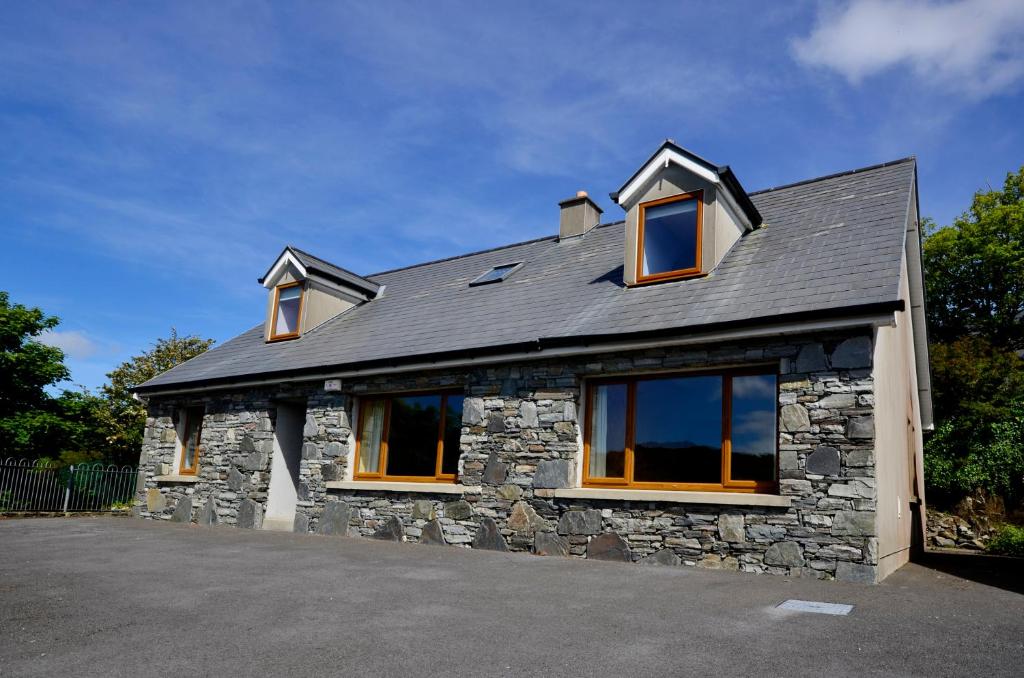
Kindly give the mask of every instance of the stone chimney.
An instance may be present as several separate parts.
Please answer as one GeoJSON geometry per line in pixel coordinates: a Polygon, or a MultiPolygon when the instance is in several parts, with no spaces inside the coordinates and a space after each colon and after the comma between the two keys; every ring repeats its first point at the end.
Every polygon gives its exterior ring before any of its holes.
{"type": "Polygon", "coordinates": [[[599,223],[602,210],[594,201],[590,199],[586,191],[578,191],[575,197],[560,202],[560,225],[559,240],[583,235],[599,223]]]}

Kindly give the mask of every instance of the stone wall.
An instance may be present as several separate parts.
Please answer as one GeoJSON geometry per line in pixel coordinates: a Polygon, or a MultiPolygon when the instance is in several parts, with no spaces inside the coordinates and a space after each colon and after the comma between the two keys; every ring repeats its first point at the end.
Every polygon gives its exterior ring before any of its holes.
{"type": "Polygon", "coordinates": [[[325,481],[331,479],[331,457],[340,455],[347,446],[348,422],[348,398],[316,391],[309,387],[256,390],[226,395],[222,393],[170,400],[155,399],[150,402],[140,463],[144,479],[136,509],[137,515],[181,522],[195,521],[207,525],[224,523],[260,529],[268,491],[273,444],[275,400],[308,398],[299,479],[296,530],[305,531],[315,524],[326,500],[325,481]],[[181,451],[176,432],[178,414],[183,407],[205,406],[198,472],[193,480],[172,475],[175,458],[181,451]]]}
{"type": "Polygon", "coordinates": [[[671,348],[445,372],[344,380],[342,394],[324,394],[319,383],[289,390],[267,389],[208,395],[192,401],[153,399],[142,458],[149,474],[140,496],[140,516],[257,526],[265,503],[275,398],[309,396],[297,530],[562,555],[866,581],[875,580],[877,557],[870,336],[864,333],[702,348],[671,348]],[[555,489],[575,485],[581,456],[580,398],[586,378],[604,375],[768,364],[779,368],[779,493],[793,499],[789,508],[731,506],[725,494],[721,505],[559,498],[555,489]],[[457,386],[466,392],[458,478],[465,496],[385,491],[326,490],[325,482],[346,478],[353,406],[360,395],[457,386]],[[175,453],[172,414],[177,407],[200,402],[207,406],[199,483],[158,482],[154,477],[175,453]]]}

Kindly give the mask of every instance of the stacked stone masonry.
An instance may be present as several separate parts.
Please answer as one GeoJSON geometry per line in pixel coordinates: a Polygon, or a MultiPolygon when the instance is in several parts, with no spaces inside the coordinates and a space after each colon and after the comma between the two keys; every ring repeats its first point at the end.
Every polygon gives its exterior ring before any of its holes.
{"type": "Polygon", "coordinates": [[[296,531],[667,565],[677,565],[874,582],[878,560],[870,335],[850,334],[697,348],[668,348],[442,372],[344,379],[341,393],[324,393],[322,382],[151,399],[142,454],[137,516],[260,529],[268,491],[276,401],[308,398],[299,480],[296,531]],[[767,364],[778,368],[779,493],[792,499],[790,508],[734,506],[724,494],[722,505],[556,498],[555,489],[576,486],[582,456],[581,403],[587,377],[736,367],[767,364]],[[351,477],[354,409],[362,395],[452,387],[465,389],[465,399],[458,481],[465,494],[327,489],[327,482],[351,477]],[[176,418],[182,407],[205,406],[199,474],[188,483],[169,475],[177,453],[176,418]]]}

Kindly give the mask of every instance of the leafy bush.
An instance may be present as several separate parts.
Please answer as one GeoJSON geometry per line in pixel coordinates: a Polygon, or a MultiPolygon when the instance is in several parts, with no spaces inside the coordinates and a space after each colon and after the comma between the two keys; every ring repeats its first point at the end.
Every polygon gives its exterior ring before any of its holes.
{"type": "Polygon", "coordinates": [[[1002,496],[1010,503],[1024,500],[1024,402],[1017,401],[1010,409],[1010,415],[1006,420],[981,426],[972,426],[962,418],[949,419],[939,426],[927,442],[925,450],[925,472],[932,501],[949,505],[979,489],[1002,496]]]}
{"type": "Polygon", "coordinates": [[[1020,557],[1024,557],[1024,527],[1008,524],[1004,524],[988,543],[987,550],[992,553],[1020,557]]]}

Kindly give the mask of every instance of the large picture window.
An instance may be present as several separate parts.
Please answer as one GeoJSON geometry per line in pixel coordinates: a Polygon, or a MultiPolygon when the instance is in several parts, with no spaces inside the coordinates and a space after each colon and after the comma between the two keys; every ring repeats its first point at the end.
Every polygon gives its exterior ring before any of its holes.
{"type": "Polygon", "coordinates": [[[187,408],[184,413],[184,421],[182,425],[181,446],[179,464],[179,474],[186,475],[195,475],[198,469],[204,408],[187,408]]]}
{"type": "Polygon", "coordinates": [[[637,243],[637,282],[650,282],[700,274],[701,268],[702,191],[695,192],[639,204],[637,243]]]}
{"type": "Polygon", "coordinates": [[[360,405],[359,429],[356,441],[355,478],[454,482],[457,473],[462,425],[463,394],[417,394],[363,399],[360,405]]]}
{"type": "Polygon", "coordinates": [[[589,384],[584,444],[584,485],[617,486],[651,489],[712,490],[747,492],[774,490],[777,482],[777,375],[754,372],[731,372],[723,374],[705,374],[643,377],[602,380],[589,384]]]}

